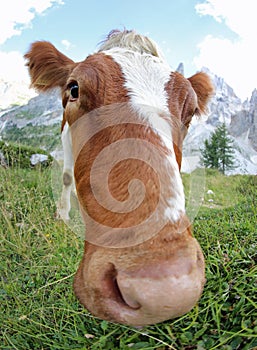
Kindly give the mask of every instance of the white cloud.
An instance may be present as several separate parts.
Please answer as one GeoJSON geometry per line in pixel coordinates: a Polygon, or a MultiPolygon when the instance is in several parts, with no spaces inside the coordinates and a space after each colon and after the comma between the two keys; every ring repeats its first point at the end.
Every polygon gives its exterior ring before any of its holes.
{"type": "Polygon", "coordinates": [[[61,42],[63,46],[64,46],[66,50],[69,50],[70,49],[72,45],[68,40],[64,39],[61,41],[61,42]]]}
{"type": "Polygon", "coordinates": [[[29,78],[27,70],[25,66],[25,62],[22,54],[16,51],[8,52],[1,52],[0,50],[0,63],[1,61],[0,70],[0,78],[6,81],[23,81],[29,83],[29,78]]]}
{"type": "Polygon", "coordinates": [[[8,39],[15,35],[21,35],[22,30],[30,26],[32,21],[36,15],[41,14],[48,8],[56,4],[63,4],[62,0],[22,0],[24,1],[16,0],[9,0],[5,2],[4,8],[2,8],[0,16],[1,29],[0,34],[0,44],[2,44],[8,39]]]}
{"type": "MultiPolygon", "coordinates": [[[[20,35],[25,28],[32,26],[33,19],[38,15],[43,14],[44,11],[55,4],[63,4],[62,0],[9,0],[5,2],[4,9],[0,13],[0,21],[1,25],[0,36],[0,45],[13,36],[20,35]]],[[[29,78],[23,55],[23,54],[16,51],[6,52],[0,50],[0,79],[4,81],[24,81],[29,87],[29,78]]]]}
{"type": "Polygon", "coordinates": [[[208,35],[199,45],[199,55],[195,57],[194,62],[198,69],[205,65],[215,73],[223,77],[234,89],[237,95],[243,99],[249,97],[253,89],[257,87],[257,70],[256,65],[257,59],[256,42],[257,24],[256,20],[257,0],[207,0],[196,5],[196,11],[203,16],[210,15],[218,22],[224,22],[233,32],[237,34],[238,38],[232,41],[227,38],[215,37],[208,35]]]}
{"type": "Polygon", "coordinates": [[[26,103],[27,100],[35,95],[34,89],[30,89],[30,83],[28,71],[25,66],[23,55],[20,53],[15,51],[9,52],[0,52],[0,88],[1,86],[0,95],[0,109],[4,109],[13,104],[19,103],[26,103]]]}

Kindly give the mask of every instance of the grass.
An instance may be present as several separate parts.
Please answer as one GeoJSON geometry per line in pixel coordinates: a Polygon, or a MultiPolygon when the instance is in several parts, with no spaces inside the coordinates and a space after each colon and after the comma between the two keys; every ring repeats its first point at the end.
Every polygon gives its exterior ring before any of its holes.
{"type": "Polygon", "coordinates": [[[49,151],[55,150],[60,144],[60,127],[59,123],[52,125],[33,125],[30,123],[25,126],[19,129],[16,125],[6,127],[1,136],[4,141],[17,143],[35,148],[40,148],[43,144],[45,150],[49,151]]]}
{"type": "MultiPolygon", "coordinates": [[[[74,349],[78,350],[117,349],[143,349],[210,350],[257,349],[257,246],[256,220],[257,216],[257,194],[256,177],[252,176],[225,177],[215,172],[207,172],[203,205],[198,212],[194,222],[194,233],[201,245],[206,259],[206,273],[207,281],[201,301],[192,311],[182,317],[140,330],[107,322],[93,317],[77,302],[72,290],[72,279],[82,255],[83,243],[64,223],[54,219],[55,207],[50,184],[50,170],[0,169],[0,248],[1,252],[0,319],[0,349],[37,350],[74,349]],[[210,196],[206,192],[210,188],[214,193],[210,201],[210,196]]],[[[189,178],[186,174],[183,180],[188,187],[189,178]]]]}

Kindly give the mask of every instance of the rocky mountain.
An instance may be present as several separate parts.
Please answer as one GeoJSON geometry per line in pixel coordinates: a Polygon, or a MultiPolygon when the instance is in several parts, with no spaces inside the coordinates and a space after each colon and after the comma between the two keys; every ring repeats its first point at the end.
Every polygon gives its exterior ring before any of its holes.
{"type": "MultiPolygon", "coordinates": [[[[215,88],[215,94],[209,106],[209,114],[200,118],[194,118],[184,143],[182,171],[186,172],[190,172],[200,165],[200,150],[206,140],[218,125],[225,122],[230,135],[234,143],[236,163],[236,168],[227,174],[244,173],[257,174],[257,89],[254,90],[250,99],[243,102],[236,95],[231,87],[222,78],[215,75],[206,68],[203,68],[212,78],[215,88]]],[[[61,146],[60,135],[60,128],[62,117],[62,105],[58,90],[54,90],[48,93],[40,94],[32,98],[27,97],[27,101],[21,106],[14,106],[13,103],[7,108],[1,111],[1,107],[7,101],[3,89],[0,97],[0,139],[14,141],[24,143],[31,146],[40,147],[52,152],[57,149],[60,150],[61,146]]],[[[184,69],[181,63],[179,72],[183,73],[184,69]]],[[[17,91],[9,86],[6,91],[17,91]]],[[[53,155],[60,154],[59,152],[54,152],[53,155]]]]}
{"type": "Polygon", "coordinates": [[[58,89],[54,90],[49,91],[51,92],[42,93],[28,100],[27,104],[20,106],[14,107],[10,109],[2,115],[1,121],[3,122],[8,121],[8,125],[14,125],[18,128],[21,129],[25,127],[30,124],[34,126],[48,125],[52,125],[58,123],[62,120],[62,105],[59,90],[58,89]]]}
{"type": "Polygon", "coordinates": [[[16,142],[45,149],[52,152],[56,147],[60,148],[61,146],[60,136],[62,115],[63,113],[62,104],[59,91],[57,89],[46,93],[42,93],[28,100],[27,103],[21,106],[16,106],[0,112],[0,139],[16,142]]]}
{"type": "Polygon", "coordinates": [[[250,101],[245,101],[241,108],[238,112],[234,114],[230,124],[230,128],[229,128],[231,135],[236,136],[234,137],[239,137],[247,141],[248,140],[251,146],[257,151],[257,94],[257,89],[255,89],[252,94],[250,101]]]}
{"type": "Polygon", "coordinates": [[[26,104],[28,100],[36,95],[35,91],[31,89],[29,89],[28,83],[24,82],[18,82],[16,81],[8,82],[2,79],[0,79],[0,111],[6,109],[11,107],[9,106],[17,106],[21,105],[26,104]]]}
{"type": "Polygon", "coordinates": [[[207,68],[201,69],[211,76],[215,89],[215,93],[209,105],[209,114],[199,119],[194,119],[189,129],[189,131],[184,143],[183,153],[184,155],[184,160],[181,171],[190,172],[200,165],[200,150],[203,146],[204,140],[209,138],[211,133],[214,132],[216,127],[225,122],[230,137],[233,141],[236,163],[236,169],[227,172],[230,174],[257,174],[257,89],[253,91],[251,99],[243,102],[237,97],[232,88],[225,82],[223,78],[219,77],[211,72],[207,68]]]}

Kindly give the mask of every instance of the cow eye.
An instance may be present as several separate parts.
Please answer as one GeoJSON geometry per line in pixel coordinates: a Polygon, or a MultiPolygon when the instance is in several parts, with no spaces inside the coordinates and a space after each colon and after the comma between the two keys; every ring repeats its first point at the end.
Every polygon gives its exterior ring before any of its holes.
{"type": "Polygon", "coordinates": [[[77,99],[79,95],[79,88],[78,83],[74,82],[73,82],[68,85],[70,92],[71,99],[77,99]]]}

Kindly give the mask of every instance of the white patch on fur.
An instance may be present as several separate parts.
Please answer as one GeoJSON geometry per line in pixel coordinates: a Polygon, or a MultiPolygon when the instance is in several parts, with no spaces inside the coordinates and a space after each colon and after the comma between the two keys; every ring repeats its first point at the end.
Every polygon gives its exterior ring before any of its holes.
{"type": "Polygon", "coordinates": [[[118,63],[123,73],[125,80],[125,87],[128,91],[131,103],[134,108],[143,120],[142,121],[153,127],[161,138],[168,149],[173,150],[170,124],[158,115],[157,111],[163,112],[169,114],[168,101],[168,96],[164,86],[170,81],[171,70],[167,63],[164,60],[149,54],[143,54],[122,48],[114,48],[103,52],[112,57],[114,61],[118,63]]]}
{"type": "Polygon", "coordinates": [[[70,176],[71,176],[72,181],[70,185],[65,185],[63,184],[62,188],[62,192],[59,200],[57,204],[57,216],[62,218],[64,221],[69,220],[69,213],[71,208],[70,199],[72,187],[73,183],[74,185],[73,172],[74,164],[72,152],[71,133],[68,123],[65,123],[62,133],[61,137],[64,154],[63,174],[66,173],[70,176]]]}
{"type": "Polygon", "coordinates": [[[169,185],[173,194],[172,197],[167,199],[167,208],[164,214],[167,219],[173,222],[177,222],[181,216],[185,211],[185,200],[183,186],[173,146],[171,125],[165,119],[160,116],[160,113],[169,114],[168,101],[168,97],[164,87],[170,79],[171,73],[170,67],[160,58],[147,54],[143,54],[123,48],[114,48],[103,52],[111,56],[115,62],[117,62],[121,68],[125,81],[125,87],[128,91],[132,107],[137,113],[144,125],[149,125],[158,135],[161,139],[163,143],[170,152],[167,158],[167,168],[172,168],[172,172],[169,185]]]}
{"type": "Polygon", "coordinates": [[[64,166],[63,164],[64,169],[67,169],[72,172],[74,164],[72,152],[72,148],[71,131],[69,126],[67,122],[66,122],[63,129],[61,136],[62,143],[64,154],[64,166]]]}
{"type": "Polygon", "coordinates": [[[130,96],[131,102],[136,105],[148,105],[169,112],[167,104],[167,94],[164,88],[166,83],[170,80],[171,68],[158,57],[153,56],[149,54],[144,54],[121,48],[114,48],[104,52],[106,54],[111,56],[120,66],[124,75],[126,83],[125,84],[130,96]]]}
{"type": "Polygon", "coordinates": [[[168,168],[172,167],[173,171],[170,178],[170,183],[169,185],[172,190],[173,194],[173,196],[167,199],[167,205],[165,211],[165,216],[172,220],[173,222],[177,222],[180,218],[182,216],[180,215],[185,213],[185,202],[184,189],[181,177],[176,159],[175,154],[173,151],[166,159],[168,164],[167,165],[168,168]]]}

